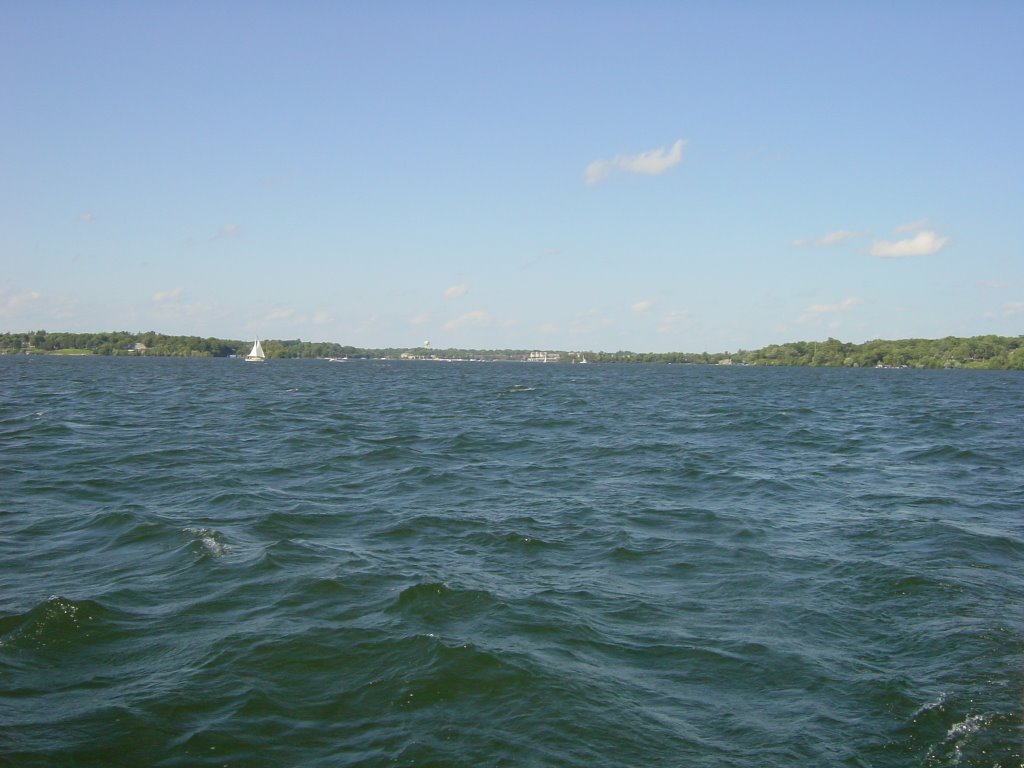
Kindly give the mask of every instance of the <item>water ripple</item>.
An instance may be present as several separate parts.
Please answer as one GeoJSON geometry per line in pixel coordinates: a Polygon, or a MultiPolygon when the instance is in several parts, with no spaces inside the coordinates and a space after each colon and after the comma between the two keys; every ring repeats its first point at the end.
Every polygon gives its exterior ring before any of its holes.
{"type": "Polygon", "coordinates": [[[1024,530],[1024,446],[1019,374],[960,371],[775,370],[686,366],[563,366],[273,361],[259,368],[225,360],[0,358],[6,396],[0,402],[0,669],[3,758],[16,765],[505,765],[566,766],[679,765],[1020,766],[1023,676],[1024,530]]]}

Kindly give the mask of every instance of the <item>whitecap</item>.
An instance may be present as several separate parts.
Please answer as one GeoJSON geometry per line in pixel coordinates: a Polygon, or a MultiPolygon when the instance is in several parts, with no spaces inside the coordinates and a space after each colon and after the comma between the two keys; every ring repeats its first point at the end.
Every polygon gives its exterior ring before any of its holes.
{"type": "Polygon", "coordinates": [[[206,554],[210,556],[217,557],[223,556],[231,553],[231,547],[226,544],[223,540],[223,536],[217,531],[206,528],[188,527],[182,531],[191,536],[194,543],[199,545],[202,549],[202,554],[206,554]]]}
{"type": "Polygon", "coordinates": [[[973,715],[960,722],[951,726],[947,733],[947,739],[956,739],[971,735],[982,729],[988,720],[984,715],[973,715]]]}

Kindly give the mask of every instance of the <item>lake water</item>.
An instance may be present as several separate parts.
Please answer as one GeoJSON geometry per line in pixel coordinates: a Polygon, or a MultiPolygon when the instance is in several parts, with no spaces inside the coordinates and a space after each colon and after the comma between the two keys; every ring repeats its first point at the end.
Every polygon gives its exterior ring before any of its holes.
{"type": "Polygon", "coordinates": [[[1024,752],[1024,375],[1012,372],[731,368],[694,366],[292,361],[0,357],[0,764],[19,766],[1022,766],[1024,752]]]}

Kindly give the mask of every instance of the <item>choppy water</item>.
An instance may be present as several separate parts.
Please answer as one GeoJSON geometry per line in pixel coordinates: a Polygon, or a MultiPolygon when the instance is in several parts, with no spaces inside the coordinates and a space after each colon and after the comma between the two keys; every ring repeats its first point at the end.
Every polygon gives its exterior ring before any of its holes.
{"type": "Polygon", "coordinates": [[[998,372],[763,369],[710,367],[277,361],[257,366],[226,360],[0,358],[0,762],[20,766],[1021,766],[1024,682],[1024,375],[998,372]]]}

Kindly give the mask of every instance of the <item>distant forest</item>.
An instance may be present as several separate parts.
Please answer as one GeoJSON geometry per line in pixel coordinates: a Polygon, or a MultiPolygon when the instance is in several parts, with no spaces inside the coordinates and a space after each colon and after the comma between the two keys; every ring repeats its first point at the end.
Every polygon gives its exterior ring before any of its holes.
{"type": "MultiPolygon", "coordinates": [[[[859,344],[846,343],[833,339],[770,345],[761,349],[713,353],[662,353],[550,351],[548,357],[564,363],[592,362],[619,363],[660,363],[856,367],[966,368],[1024,370],[1024,336],[1010,337],[989,335],[966,338],[875,340],[859,344]]],[[[64,333],[41,331],[0,334],[0,354],[35,354],[216,357],[242,356],[248,352],[251,341],[166,335],[154,332],[64,333]]],[[[406,348],[369,349],[324,342],[294,340],[263,340],[263,347],[268,358],[339,358],[525,360],[533,350],[481,350],[406,348]]]]}

